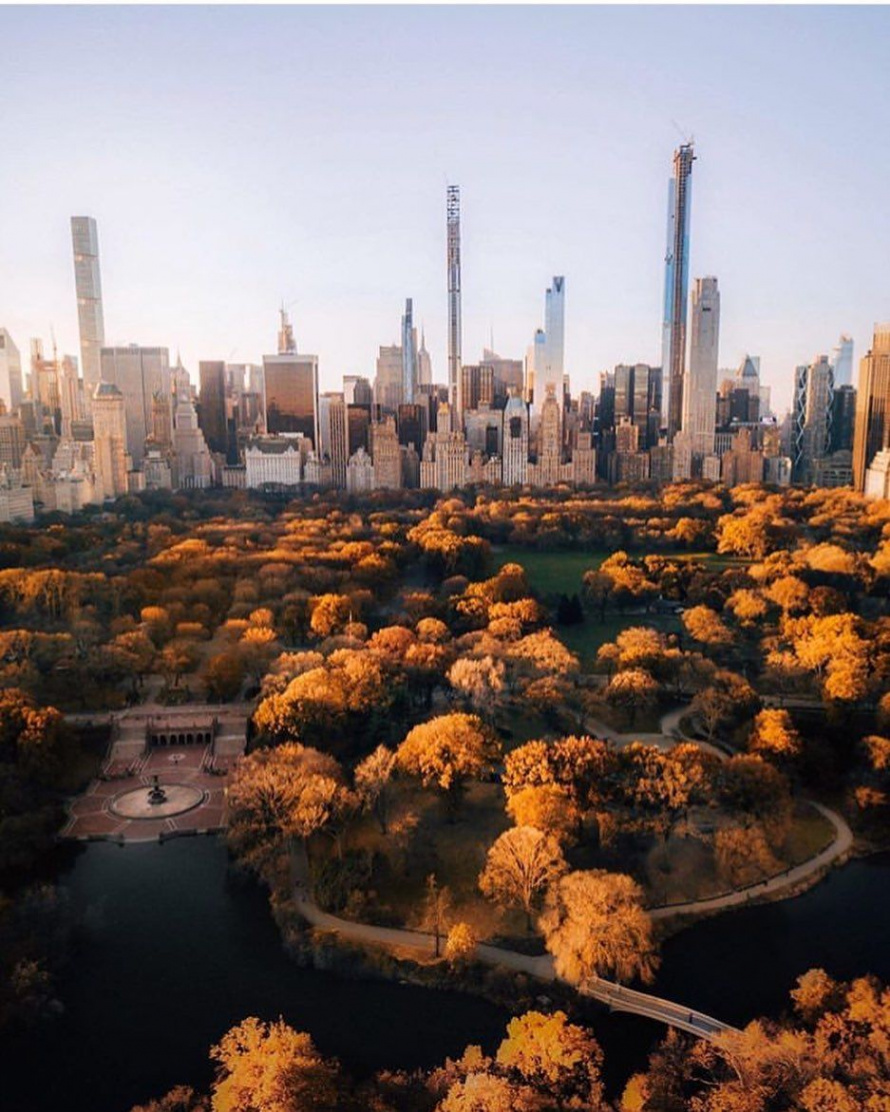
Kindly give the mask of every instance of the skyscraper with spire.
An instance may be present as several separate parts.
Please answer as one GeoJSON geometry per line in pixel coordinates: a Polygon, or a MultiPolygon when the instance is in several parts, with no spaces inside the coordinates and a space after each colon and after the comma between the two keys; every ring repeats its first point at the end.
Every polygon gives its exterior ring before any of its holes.
{"type": "Polygon", "coordinates": [[[71,220],[82,371],[88,394],[92,395],[93,389],[101,379],[100,351],[105,342],[104,325],[99,262],[97,225],[93,217],[75,216],[71,220]]]}
{"type": "Polygon", "coordinates": [[[692,142],[681,145],[673,154],[673,175],[669,183],[664,309],[662,343],[662,364],[664,385],[662,407],[662,423],[671,439],[681,426],[684,365],[685,361],[690,242],[691,184],[692,164],[695,158],[692,142]]]}
{"type": "Polygon", "coordinates": [[[452,428],[456,431],[461,431],[463,418],[463,400],[461,396],[461,264],[460,241],[460,188],[456,185],[448,185],[446,197],[447,235],[448,326],[448,381],[452,428]]]}

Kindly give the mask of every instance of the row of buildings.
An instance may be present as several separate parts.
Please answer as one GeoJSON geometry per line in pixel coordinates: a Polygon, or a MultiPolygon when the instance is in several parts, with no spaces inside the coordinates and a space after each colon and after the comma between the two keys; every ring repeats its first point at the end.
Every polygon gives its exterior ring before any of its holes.
{"type": "Polygon", "coordinates": [[[0,327],[0,520],[33,515],[33,507],[69,512],[134,491],[224,486],[271,490],[331,487],[360,492],[381,488],[428,487],[444,491],[476,482],[540,487],[703,478],[731,485],[752,481],[840,486],[886,497],[890,465],[890,326],[879,326],[853,386],[853,340],[843,335],[834,351],[794,370],[793,410],[777,422],[756,356],[746,356],[736,370],[721,370],[719,355],[721,296],[717,277],[695,278],[689,292],[692,144],[677,149],[669,191],[661,365],[625,363],[600,376],[599,391],[573,394],[565,366],[565,277],[556,275],[545,294],[543,320],[522,358],[505,358],[487,348],[474,364],[463,360],[461,330],[460,193],[449,185],[446,200],[448,323],[447,381],[437,385],[422,329],[418,338],[412,299],[406,299],[398,343],[379,347],[374,378],[347,374],[339,391],[319,392],[319,357],[299,351],[287,313],[281,309],[276,350],[257,363],[199,362],[195,384],[178,357],[172,365],[167,347],[106,346],[97,229],[92,217],[72,217],[71,225],[80,340],[80,357],[46,353],[40,340],[32,341],[26,375],[14,339],[0,327]]]}

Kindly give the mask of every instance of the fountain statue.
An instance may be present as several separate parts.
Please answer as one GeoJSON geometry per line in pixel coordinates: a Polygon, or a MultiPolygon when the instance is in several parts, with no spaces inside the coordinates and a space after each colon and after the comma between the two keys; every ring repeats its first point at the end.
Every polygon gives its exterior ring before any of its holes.
{"type": "Polygon", "coordinates": [[[148,801],[150,805],[155,806],[167,802],[167,795],[165,790],[159,783],[159,778],[156,773],[153,777],[153,782],[151,787],[148,792],[148,801]]]}

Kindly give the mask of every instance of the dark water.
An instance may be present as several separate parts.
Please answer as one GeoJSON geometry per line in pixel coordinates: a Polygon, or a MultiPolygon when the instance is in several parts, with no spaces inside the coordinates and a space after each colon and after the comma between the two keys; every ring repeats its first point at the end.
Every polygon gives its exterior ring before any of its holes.
{"type": "Polygon", "coordinates": [[[88,846],[62,881],[70,891],[76,913],[87,916],[85,937],[59,988],[68,1010],[61,1021],[23,1039],[5,1040],[0,1049],[0,1107],[6,1112],[126,1112],[134,1104],[165,1093],[174,1083],[208,1087],[212,1074],[207,1049],[231,1026],[252,1014],[268,1021],[283,1016],[293,1027],[310,1032],[322,1052],[338,1056],[355,1070],[431,1065],[460,1052],[469,1041],[496,1046],[509,1016],[485,1001],[469,996],[383,982],[353,981],[298,967],[285,956],[263,892],[228,880],[226,850],[213,838],[197,838],[122,848],[105,843],[88,846]]]}
{"type": "MultiPolygon", "coordinates": [[[[62,880],[87,924],[84,940],[60,987],[68,1012],[53,1027],[0,1045],[3,1112],[122,1112],[180,1082],[206,1088],[212,1077],[206,1049],[232,1025],[250,1014],[271,1020],[281,1015],[294,1027],[310,1032],[321,1050],[359,1071],[435,1064],[473,1042],[495,1049],[508,1017],[504,1012],[473,997],[384,983],[351,981],[294,966],[283,953],[262,892],[228,882],[224,847],[211,838],[120,848],[102,844],[89,846],[62,880]]],[[[871,971],[890,982],[890,855],[850,864],[797,900],[725,914],[686,931],[665,944],[663,967],[654,991],[735,1023],[782,1012],[797,974],[817,964],[843,979],[871,971]]],[[[665,1030],[650,1021],[597,1011],[590,1018],[606,1055],[610,1088],[644,1065],[649,1049],[665,1030]]]]}

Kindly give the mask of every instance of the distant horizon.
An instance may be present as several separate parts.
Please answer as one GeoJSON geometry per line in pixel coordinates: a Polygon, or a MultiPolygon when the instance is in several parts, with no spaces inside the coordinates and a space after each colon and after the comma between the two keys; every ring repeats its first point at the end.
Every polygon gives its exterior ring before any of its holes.
{"type": "Polygon", "coordinates": [[[778,414],[790,404],[794,367],[831,352],[843,332],[854,337],[854,385],[875,324],[890,318],[890,221],[885,202],[890,153],[880,141],[890,86],[881,58],[890,12],[880,8],[108,8],[0,8],[8,62],[1,102],[7,124],[7,151],[17,170],[0,187],[8,228],[0,252],[0,319],[27,360],[32,337],[80,357],[69,217],[84,214],[97,220],[107,345],[167,346],[172,362],[178,349],[195,385],[200,360],[259,363],[276,350],[277,308],[287,305],[300,351],[319,355],[320,390],[340,389],[345,374],[373,375],[378,346],[398,343],[405,298],[412,297],[418,330],[424,329],[435,381],[446,382],[445,181],[462,186],[463,363],[477,362],[487,345],[505,357],[522,358],[544,316],[544,292],[555,274],[566,277],[566,367],[574,393],[598,390],[599,374],[622,362],[660,365],[667,188],[674,148],[694,135],[690,278],[716,275],[722,292],[720,368],[735,369],[746,353],[758,356],[778,414]],[[293,44],[292,66],[282,61],[281,43],[293,44]]]}

